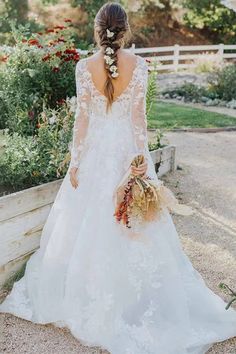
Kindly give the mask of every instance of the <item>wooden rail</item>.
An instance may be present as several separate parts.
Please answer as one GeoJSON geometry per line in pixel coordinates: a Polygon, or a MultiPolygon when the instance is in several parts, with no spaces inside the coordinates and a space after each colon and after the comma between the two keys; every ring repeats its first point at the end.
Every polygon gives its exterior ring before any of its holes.
{"type": "MultiPolygon", "coordinates": [[[[210,54],[216,57],[219,61],[236,59],[236,45],[227,45],[223,44],[211,45],[192,45],[183,46],[176,44],[173,46],[153,47],[145,48],[137,48],[133,43],[130,49],[133,53],[138,54],[151,61],[150,66],[158,71],[173,71],[177,72],[179,70],[193,68],[197,65],[195,60],[199,58],[205,54],[210,54]]],[[[88,51],[78,49],[79,52],[84,55],[88,54],[88,51]]]]}

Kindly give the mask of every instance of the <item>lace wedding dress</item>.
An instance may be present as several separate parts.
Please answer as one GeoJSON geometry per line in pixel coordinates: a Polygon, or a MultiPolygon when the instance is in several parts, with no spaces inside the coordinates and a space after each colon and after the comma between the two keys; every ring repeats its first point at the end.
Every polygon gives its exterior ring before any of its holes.
{"type": "Polygon", "coordinates": [[[160,219],[139,228],[138,237],[132,237],[132,231],[117,223],[114,217],[114,191],[128,168],[133,157],[142,152],[148,160],[148,174],[159,184],[147,146],[145,107],[145,95],[148,71],[144,60],[137,56],[137,61],[131,81],[125,90],[115,101],[110,112],[106,113],[106,99],[95,87],[85,59],[78,62],[76,70],[77,96],[77,109],[74,130],[71,165],[79,167],[79,187],[75,190],[71,186],[67,172],[42,233],[40,248],[31,257],[27,264],[25,275],[21,280],[15,283],[12,291],[0,307],[0,312],[7,312],[36,323],[51,323],[69,328],[73,335],[86,345],[97,345],[115,354],[204,354],[212,343],[236,336],[236,313],[233,309],[225,310],[225,302],[208,288],[183,251],[169,213],[165,211],[160,219]]]}

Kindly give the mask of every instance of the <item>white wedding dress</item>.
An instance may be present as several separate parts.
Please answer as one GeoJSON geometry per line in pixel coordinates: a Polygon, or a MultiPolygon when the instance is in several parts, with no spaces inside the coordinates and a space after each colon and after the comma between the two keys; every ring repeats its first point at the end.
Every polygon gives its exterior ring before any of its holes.
{"type": "Polygon", "coordinates": [[[145,99],[148,71],[145,60],[138,56],[131,81],[123,93],[115,101],[110,112],[106,113],[106,99],[95,87],[85,59],[78,62],[76,70],[77,96],[77,107],[73,140],[71,166],[79,166],[79,186],[76,190],[71,187],[68,172],[65,177],[50,213],[42,234],[40,248],[31,257],[27,264],[25,275],[21,280],[15,283],[12,291],[0,307],[0,312],[7,312],[35,323],[51,323],[69,328],[73,335],[86,345],[98,345],[113,354],[204,354],[212,343],[236,336],[236,313],[233,309],[225,310],[225,302],[207,287],[199,273],[195,270],[182,249],[174,226],[168,211],[164,211],[160,219],[140,227],[138,236],[132,237],[132,231],[117,223],[114,217],[114,191],[128,168],[133,157],[142,152],[148,160],[148,174],[159,184],[147,146],[147,139],[145,109],[145,99]]]}

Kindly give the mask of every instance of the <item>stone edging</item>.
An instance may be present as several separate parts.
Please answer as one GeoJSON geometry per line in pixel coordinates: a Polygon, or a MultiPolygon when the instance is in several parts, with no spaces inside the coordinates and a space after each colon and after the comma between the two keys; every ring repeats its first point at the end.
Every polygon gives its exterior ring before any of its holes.
{"type": "MultiPolygon", "coordinates": [[[[231,126],[233,127],[227,127],[209,128],[184,128],[168,129],[168,132],[188,132],[205,133],[214,133],[228,131],[236,131],[236,126],[231,126]]],[[[157,130],[153,128],[149,128],[148,131],[150,132],[154,132],[157,130]]]]}

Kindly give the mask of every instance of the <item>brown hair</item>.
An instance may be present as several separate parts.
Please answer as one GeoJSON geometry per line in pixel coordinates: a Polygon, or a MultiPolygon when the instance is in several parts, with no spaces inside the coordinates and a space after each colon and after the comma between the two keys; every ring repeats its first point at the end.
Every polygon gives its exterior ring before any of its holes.
{"type": "Polygon", "coordinates": [[[107,76],[106,81],[104,87],[104,94],[107,98],[107,109],[110,108],[114,100],[114,90],[113,81],[118,74],[115,69],[116,74],[112,75],[114,71],[111,70],[111,66],[117,67],[118,58],[117,54],[117,50],[125,44],[125,40],[129,31],[129,25],[127,15],[123,7],[118,3],[105,3],[100,9],[97,14],[95,18],[95,23],[94,27],[95,31],[95,38],[98,44],[103,51],[103,56],[107,55],[107,48],[111,48],[113,52],[109,54],[112,64],[108,64],[104,58],[104,65],[106,72],[107,76]],[[109,35],[109,31],[112,32],[110,37],[109,35]]]}

